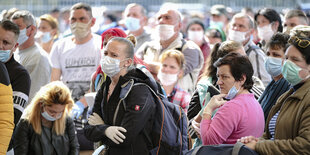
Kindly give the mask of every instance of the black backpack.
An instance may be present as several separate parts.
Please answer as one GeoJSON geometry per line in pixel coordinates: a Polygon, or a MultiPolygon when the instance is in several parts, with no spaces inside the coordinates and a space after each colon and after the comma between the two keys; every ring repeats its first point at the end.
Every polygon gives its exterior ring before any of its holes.
{"type": "MultiPolygon", "coordinates": [[[[126,105],[125,99],[129,93],[132,87],[139,85],[143,85],[147,87],[153,95],[156,105],[156,109],[152,133],[151,135],[144,135],[152,141],[154,148],[149,151],[151,155],[165,154],[170,155],[181,155],[185,154],[188,150],[187,122],[187,117],[181,107],[172,103],[168,101],[167,97],[162,93],[162,88],[159,83],[156,82],[153,77],[147,76],[149,77],[148,82],[144,83],[135,83],[132,79],[126,86],[122,87],[120,95],[121,102],[126,105]]],[[[146,73],[145,73],[147,75],[151,75],[146,73]]]]}
{"type": "Polygon", "coordinates": [[[259,154],[252,150],[247,147],[242,143],[240,142],[235,143],[237,144],[226,144],[214,145],[200,146],[187,152],[186,155],[224,155],[257,155],[259,154]]]}

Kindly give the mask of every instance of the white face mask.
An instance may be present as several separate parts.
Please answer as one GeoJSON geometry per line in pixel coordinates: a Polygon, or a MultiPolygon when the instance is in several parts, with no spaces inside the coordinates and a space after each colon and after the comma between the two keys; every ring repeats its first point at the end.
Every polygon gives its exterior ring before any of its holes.
{"type": "Polygon", "coordinates": [[[267,42],[270,40],[274,33],[274,31],[272,29],[272,24],[267,25],[262,27],[259,27],[257,28],[258,32],[258,36],[261,40],[265,40],[267,42]]]}
{"type": "Polygon", "coordinates": [[[243,32],[237,31],[230,29],[229,32],[229,37],[228,35],[229,40],[232,40],[237,42],[242,43],[247,39],[246,36],[247,32],[243,32]]]}
{"type": "Polygon", "coordinates": [[[90,29],[88,28],[91,22],[91,20],[87,23],[75,22],[71,24],[70,23],[70,28],[73,35],[78,38],[84,38],[90,33],[90,29]]]}
{"type": "Polygon", "coordinates": [[[24,30],[20,30],[20,33],[17,41],[19,45],[19,46],[26,42],[28,39],[29,38],[26,33],[27,33],[27,28],[22,29],[24,30]]]}
{"type": "Polygon", "coordinates": [[[195,42],[199,42],[203,40],[204,35],[204,31],[200,30],[202,31],[195,31],[189,30],[188,33],[188,39],[194,41],[195,42]]]}
{"type": "Polygon", "coordinates": [[[163,40],[164,41],[169,39],[175,34],[174,29],[174,25],[160,24],[161,25],[157,25],[156,30],[157,30],[157,34],[159,35],[160,40],[163,40]]]}
{"type": "MultiPolygon", "coordinates": [[[[100,63],[102,70],[106,75],[107,73],[107,76],[112,77],[119,73],[121,69],[124,69],[125,67],[120,68],[119,66],[121,61],[117,59],[109,57],[110,56],[104,56],[103,59],[101,59],[100,63]]],[[[126,58],[125,60],[127,60],[126,58]]]]}
{"type": "Polygon", "coordinates": [[[162,85],[167,86],[173,85],[173,84],[177,82],[178,78],[178,74],[172,74],[164,73],[161,71],[160,70],[157,76],[160,81],[162,85]]]}

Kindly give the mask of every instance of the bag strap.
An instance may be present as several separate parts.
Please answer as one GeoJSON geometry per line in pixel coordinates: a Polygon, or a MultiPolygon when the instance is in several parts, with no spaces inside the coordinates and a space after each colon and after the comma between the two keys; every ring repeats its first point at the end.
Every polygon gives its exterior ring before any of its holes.
{"type": "Polygon", "coordinates": [[[244,144],[240,142],[237,142],[236,145],[235,143],[232,151],[232,155],[238,155],[240,150],[242,147],[243,145],[244,147],[244,144]]]}
{"type": "Polygon", "coordinates": [[[197,155],[198,152],[202,146],[203,145],[196,147],[192,153],[191,155],[197,155]]]}

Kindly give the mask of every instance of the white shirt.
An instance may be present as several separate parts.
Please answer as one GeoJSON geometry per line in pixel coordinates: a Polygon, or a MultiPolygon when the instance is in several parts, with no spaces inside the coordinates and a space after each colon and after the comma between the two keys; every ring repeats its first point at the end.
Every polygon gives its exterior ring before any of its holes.
{"type": "Polygon", "coordinates": [[[95,72],[100,62],[101,54],[100,50],[101,46],[101,37],[95,34],[91,34],[94,36],[89,41],[83,44],[75,44],[72,40],[73,36],[68,37],[58,41],[54,45],[51,51],[50,58],[51,63],[53,68],[60,69],[62,74],[61,79],[69,88],[72,92],[72,96],[75,101],[78,100],[82,96],[89,90],[91,78],[92,73],[95,72]]]}

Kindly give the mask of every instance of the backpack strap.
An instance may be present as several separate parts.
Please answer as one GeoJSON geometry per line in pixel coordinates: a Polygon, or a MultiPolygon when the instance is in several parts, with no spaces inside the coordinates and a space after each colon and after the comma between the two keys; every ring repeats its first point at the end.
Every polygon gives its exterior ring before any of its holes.
{"type": "Polygon", "coordinates": [[[238,155],[240,150],[244,145],[244,144],[240,142],[236,142],[234,145],[232,152],[232,155],[238,155]]]}
{"type": "Polygon", "coordinates": [[[258,74],[258,78],[261,79],[260,68],[258,61],[259,61],[258,58],[258,54],[256,50],[261,48],[255,45],[250,45],[247,47],[249,47],[247,51],[246,52],[246,53],[248,57],[252,50],[253,51],[256,53],[256,58],[255,56],[256,61],[256,65],[258,74]]]}
{"type": "Polygon", "coordinates": [[[181,47],[177,48],[174,49],[177,50],[181,52],[182,52],[182,50],[184,46],[186,43],[185,39],[182,38],[181,41],[182,42],[181,47]]]}
{"type": "Polygon", "coordinates": [[[193,155],[197,155],[197,153],[198,153],[200,149],[203,145],[196,147],[192,153],[190,154],[193,155]]]}
{"type": "Polygon", "coordinates": [[[132,79],[130,80],[129,81],[125,83],[121,86],[120,99],[117,105],[113,118],[113,124],[114,126],[116,122],[116,118],[118,114],[120,105],[122,102],[125,110],[126,110],[126,106],[125,99],[128,95],[131,90],[133,85],[134,85],[134,80],[132,79]]]}

